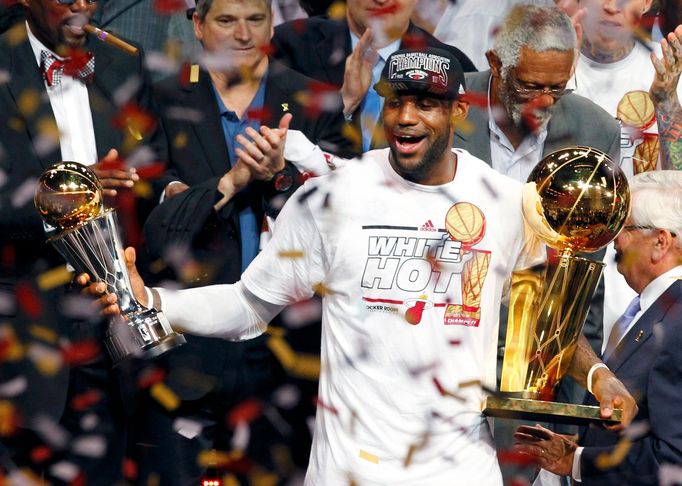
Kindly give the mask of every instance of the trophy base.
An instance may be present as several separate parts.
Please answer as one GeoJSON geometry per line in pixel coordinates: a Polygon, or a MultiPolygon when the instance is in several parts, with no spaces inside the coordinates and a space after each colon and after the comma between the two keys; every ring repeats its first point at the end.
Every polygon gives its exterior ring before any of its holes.
{"type": "Polygon", "coordinates": [[[483,403],[482,410],[483,414],[494,417],[533,421],[579,425],[594,423],[609,425],[620,423],[623,410],[615,409],[610,419],[601,418],[599,407],[583,405],[543,401],[531,399],[502,397],[498,396],[489,396],[483,403]]]}
{"type": "Polygon", "coordinates": [[[173,331],[162,312],[150,309],[141,313],[130,315],[125,315],[120,319],[111,322],[105,340],[106,347],[115,366],[125,359],[131,357],[142,359],[153,359],[170,350],[186,343],[186,337],[173,331]]]}

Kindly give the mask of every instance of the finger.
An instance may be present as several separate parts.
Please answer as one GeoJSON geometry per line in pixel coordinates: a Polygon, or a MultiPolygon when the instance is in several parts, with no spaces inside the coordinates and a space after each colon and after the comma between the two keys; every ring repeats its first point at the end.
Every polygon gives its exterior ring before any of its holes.
{"type": "Polygon", "coordinates": [[[664,63],[668,67],[674,66],[675,62],[674,55],[672,49],[665,38],[660,41],[661,49],[664,63]]]}
{"type": "Polygon", "coordinates": [[[657,75],[661,76],[665,75],[666,69],[665,71],[665,67],[660,59],[652,52],[650,56],[651,61],[657,74],[657,75]]]}
{"type": "Polygon", "coordinates": [[[368,27],[363,34],[359,40],[355,50],[358,52],[361,58],[365,56],[368,49],[372,48],[372,42],[373,38],[372,29],[368,27]]]}
{"type": "Polygon", "coordinates": [[[114,161],[118,159],[118,152],[115,148],[111,148],[107,153],[102,160],[107,162],[114,161]]]}
{"type": "Polygon", "coordinates": [[[263,126],[260,126],[261,133],[257,132],[254,128],[248,127],[246,131],[247,135],[252,139],[252,142],[256,144],[261,153],[265,154],[271,151],[272,147],[267,139],[260,134],[263,132],[263,126]]]}
{"type": "Polygon", "coordinates": [[[613,412],[613,403],[610,397],[602,398],[599,403],[601,418],[610,418],[613,412]]]}
{"type": "Polygon", "coordinates": [[[90,277],[87,273],[83,273],[78,275],[77,275],[74,280],[77,284],[83,287],[87,286],[90,282],[90,277]]]}
{"type": "Polygon", "coordinates": [[[289,128],[291,122],[294,116],[290,113],[286,113],[280,120],[278,126],[278,130],[285,135],[289,128]]]}
{"type": "Polygon", "coordinates": [[[262,179],[267,178],[272,176],[269,171],[266,171],[262,165],[257,161],[248,153],[240,147],[235,147],[235,153],[243,164],[247,166],[254,176],[254,177],[258,179],[262,179]]]}

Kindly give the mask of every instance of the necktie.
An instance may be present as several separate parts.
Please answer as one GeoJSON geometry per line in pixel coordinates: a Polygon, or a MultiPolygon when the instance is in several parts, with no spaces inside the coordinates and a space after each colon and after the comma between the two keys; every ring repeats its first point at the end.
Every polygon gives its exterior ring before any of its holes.
{"type": "Polygon", "coordinates": [[[372,70],[372,81],[363,101],[361,112],[362,142],[363,153],[368,151],[371,147],[373,135],[382,106],[382,98],[376,92],[373,86],[379,80],[381,72],[386,62],[379,56],[378,56],[372,70]]]}
{"type": "Polygon", "coordinates": [[[622,316],[615,323],[610,333],[606,348],[603,354],[602,360],[606,362],[613,352],[622,338],[635,316],[640,310],[640,299],[637,295],[630,303],[622,316]]]}
{"type": "Polygon", "coordinates": [[[66,75],[83,81],[87,83],[91,80],[94,73],[95,61],[94,54],[87,52],[75,53],[71,56],[63,59],[59,59],[50,52],[46,51],[41,51],[41,68],[45,80],[49,86],[60,86],[62,75],[66,75]]]}

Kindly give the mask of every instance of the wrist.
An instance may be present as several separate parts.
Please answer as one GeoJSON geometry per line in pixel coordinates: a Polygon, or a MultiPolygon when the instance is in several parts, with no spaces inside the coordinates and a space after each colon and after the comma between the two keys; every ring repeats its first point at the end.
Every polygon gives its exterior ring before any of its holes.
{"type": "Polygon", "coordinates": [[[594,396],[593,387],[593,382],[595,378],[595,374],[598,370],[602,369],[609,370],[606,364],[600,362],[594,364],[590,369],[587,375],[586,386],[587,390],[594,396]]]}

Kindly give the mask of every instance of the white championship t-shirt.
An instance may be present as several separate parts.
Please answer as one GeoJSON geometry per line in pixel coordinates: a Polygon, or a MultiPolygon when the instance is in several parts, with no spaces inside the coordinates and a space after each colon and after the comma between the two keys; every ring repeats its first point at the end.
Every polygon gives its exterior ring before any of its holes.
{"type": "Polygon", "coordinates": [[[451,484],[502,485],[502,480],[488,424],[479,409],[484,395],[480,383],[494,388],[500,302],[504,285],[515,266],[526,266],[544,258],[544,250],[525,232],[521,209],[521,183],[504,176],[464,150],[453,149],[459,159],[453,182],[439,186],[424,186],[408,182],[397,175],[388,162],[388,149],[368,152],[363,159],[330,174],[309,180],[285,205],[270,243],[246,270],[241,281],[250,292],[270,303],[284,305],[312,296],[314,288],[324,295],[321,350],[322,366],[313,444],[306,486],[347,486],[352,479],[359,485],[438,485],[451,484]],[[534,251],[524,252],[525,263],[519,261],[520,253],[531,246],[534,251]]]}

